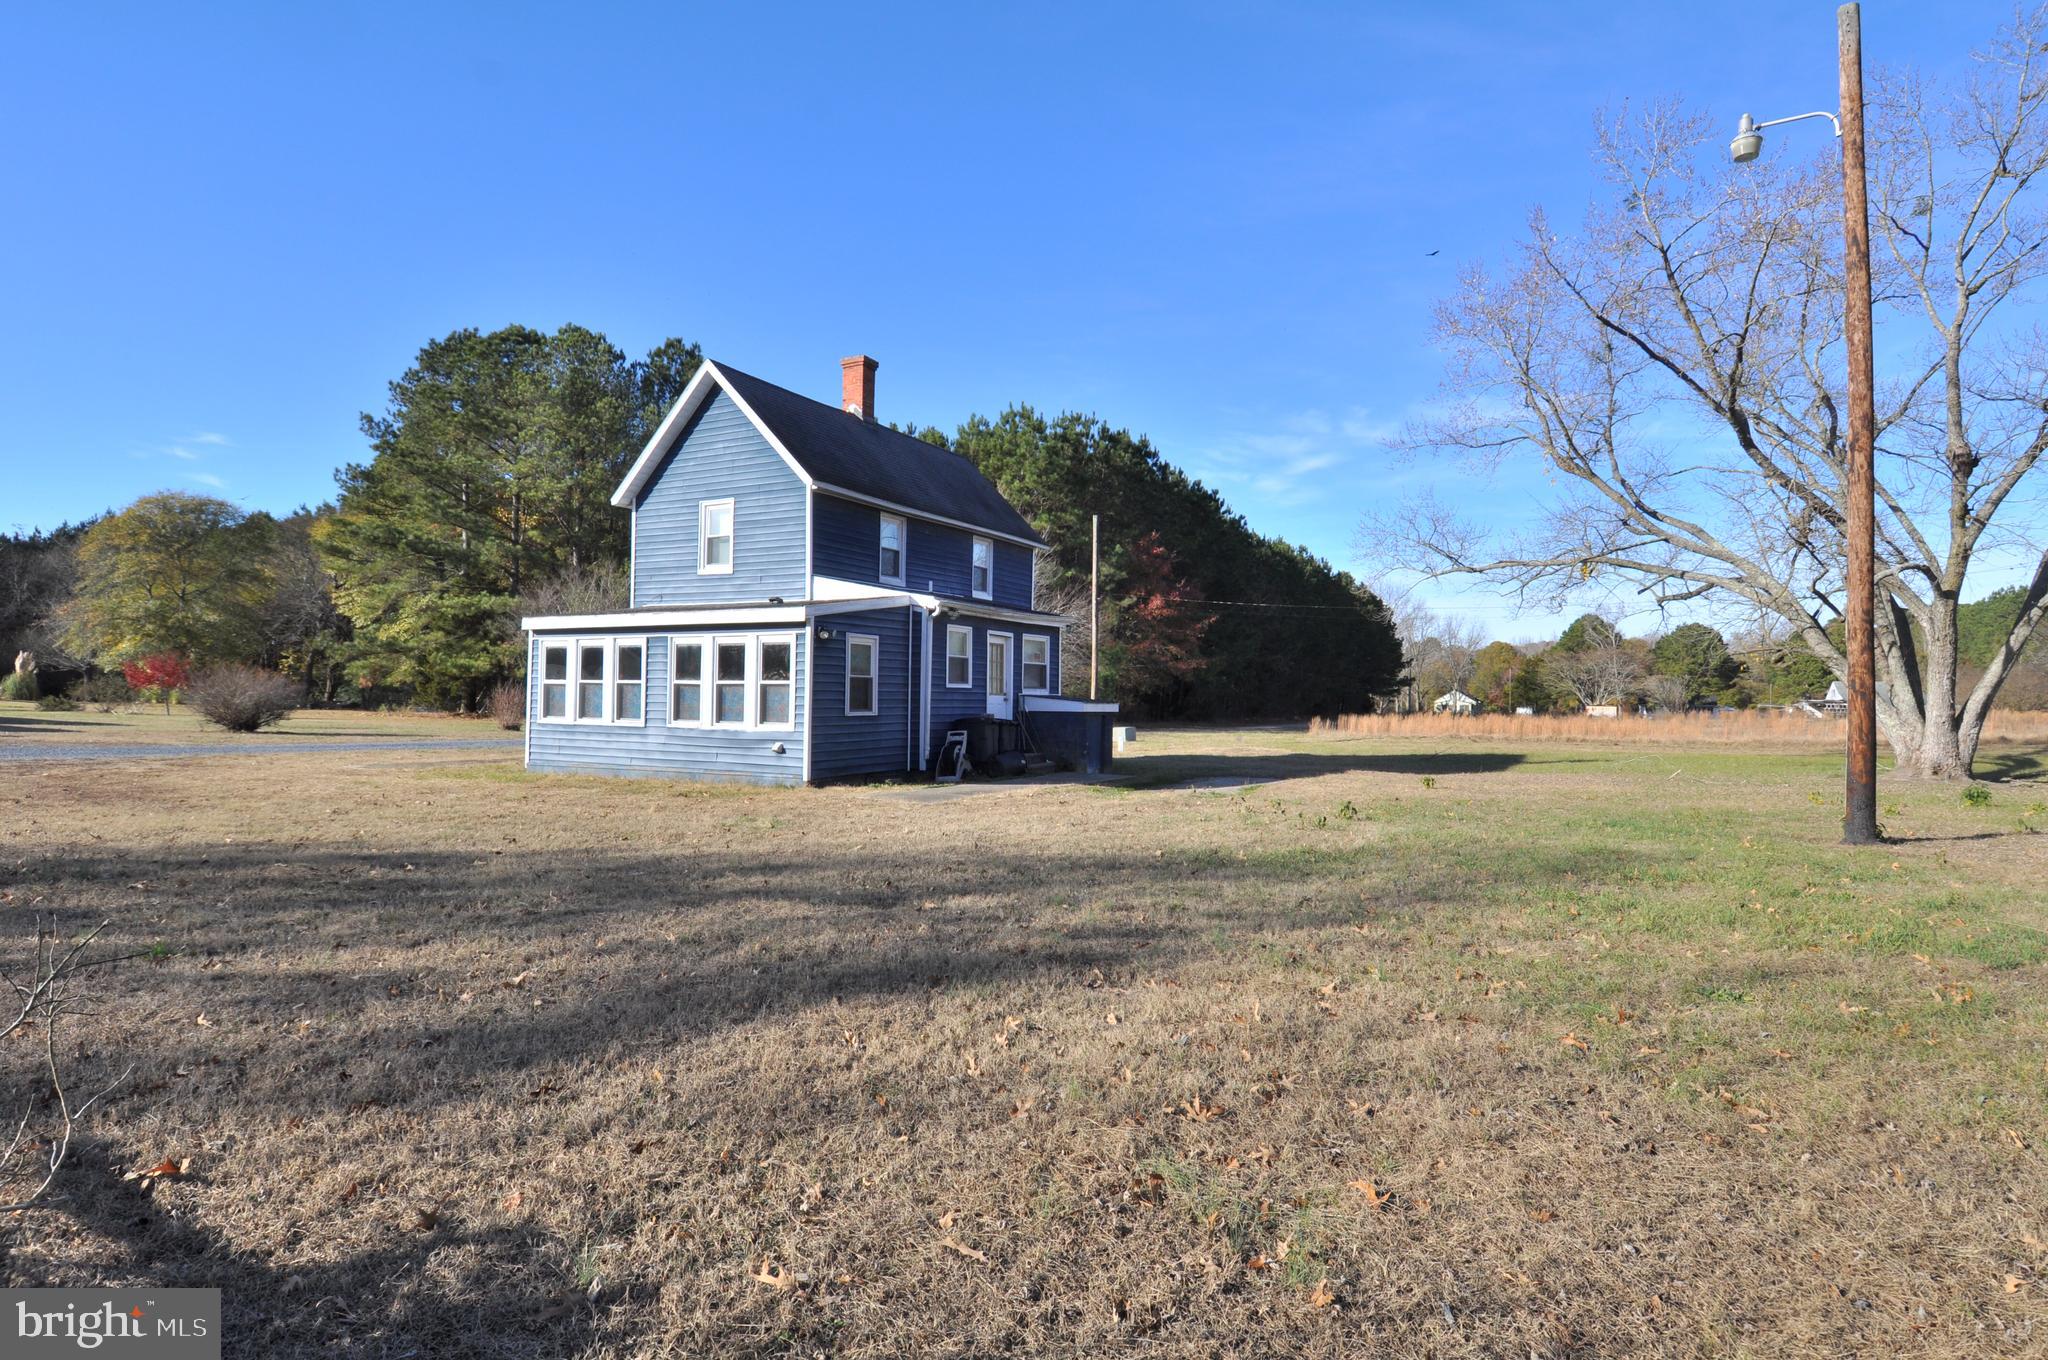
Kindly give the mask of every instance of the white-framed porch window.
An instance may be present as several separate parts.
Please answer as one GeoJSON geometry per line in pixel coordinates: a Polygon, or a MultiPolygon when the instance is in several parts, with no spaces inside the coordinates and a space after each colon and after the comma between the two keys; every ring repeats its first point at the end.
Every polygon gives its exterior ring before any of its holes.
{"type": "Polygon", "coordinates": [[[972,663],[973,629],[967,625],[948,624],[946,631],[946,687],[951,688],[972,688],[972,663]]]}
{"type": "Polygon", "coordinates": [[[879,544],[879,578],[882,583],[900,587],[904,585],[907,553],[907,521],[901,516],[884,513],[880,515],[879,544]]]}
{"type": "Polygon", "coordinates": [[[700,502],[700,539],[699,574],[730,574],[733,570],[735,543],[735,502],[730,498],[700,502]]]}
{"type": "Polygon", "coordinates": [[[617,639],[612,646],[612,696],[611,721],[622,724],[644,724],[645,715],[645,639],[617,639]]]}
{"type": "Polygon", "coordinates": [[[715,726],[743,727],[748,725],[748,684],[752,646],[751,640],[745,637],[719,637],[712,643],[714,672],[711,724],[715,726]]]}
{"type": "Polygon", "coordinates": [[[970,588],[973,596],[980,599],[991,599],[993,592],[993,541],[988,538],[977,536],[972,539],[970,588]]]}
{"type": "Polygon", "coordinates": [[[601,722],[605,720],[608,646],[602,639],[583,639],[576,643],[576,676],[574,722],[601,722]]]}
{"type": "Polygon", "coordinates": [[[671,694],[668,721],[672,726],[702,726],[706,717],[705,693],[706,675],[705,655],[707,640],[700,637],[672,639],[671,694]]]}
{"type": "Polygon", "coordinates": [[[878,665],[879,639],[874,635],[848,634],[846,639],[847,655],[847,687],[845,712],[847,716],[875,716],[878,711],[878,665]]]}
{"type": "Polygon", "coordinates": [[[538,718],[543,721],[569,721],[569,673],[571,645],[568,641],[544,641],[541,645],[541,691],[538,718]]]}
{"type": "Polygon", "coordinates": [[[1022,689],[1027,694],[1045,694],[1049,692],[1050,674],[1050,639],[1042,635],[1026,634],[1021,640],[1022,689]]]}
{"type": "Polygon", "coordinates": [[[753,725],[762,728],[794,728],[794,681],[796,642],[794,635],[761,635],[756,639],[755,648],[753,725]]]}

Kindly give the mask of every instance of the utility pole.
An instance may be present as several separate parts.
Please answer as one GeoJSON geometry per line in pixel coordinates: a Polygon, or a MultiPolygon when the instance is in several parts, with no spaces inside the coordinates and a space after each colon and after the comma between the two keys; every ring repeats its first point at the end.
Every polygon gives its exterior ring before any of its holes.
{"type": "Polygon", "coordinates": [[[1092,702],[1098,698],[1098,636],[1099,560],[1099,514],[1091,516],[1090,660],[1089,698],[1092,702]]]}
{"type": "Polygon", "coordinates": [[[1855,845],[1876,843],[1880,839],[1876,820],[1876,707],[1873,633],[1874,597],[1874,397],[1871,277],[1870,273],[1860,17],[1860,4],[1848,3],[1838,9],[1845,250],[1845,330],[1849,399],[1849,432],[1846,465],[1847,567],[1845,625],[1848,671],[1847,779],[1843,842],[1855,845]]]}
{"type": "Polygon", "coordinates": [[[1752,162],[1761,154],[1764,128],[1815,118],[1829,119],[1842,145],[1845,303],[1844,317],[1849,409],[1848,436],[1844,459],[1843,514],[1846,545],[1844,618],[1848,700],[1847,771],[1843,843],[1862,846],[1880,841],[1876,820],[1876,697],[1874,651],[1874,407],[1872,290],[1870,274],[1860,4],[1847,2],[1838,8],[1839,113],[1810,113],[1759,123],[1743,113],[1729,152],[1737,164],[1752,162]]]}

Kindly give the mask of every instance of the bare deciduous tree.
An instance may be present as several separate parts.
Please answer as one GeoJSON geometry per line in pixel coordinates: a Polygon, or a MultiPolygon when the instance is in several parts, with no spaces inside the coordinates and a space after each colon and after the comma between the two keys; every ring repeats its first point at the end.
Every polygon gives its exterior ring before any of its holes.
{"type": "Polygon", "coordinates": [[[88,949],[109,923],[103,922],[66,946],[51,927],[38,923],[31,966],[25,977],[5,979],[16,999],[0,1019],[0,1042],[40,1029],[33,1076],[39,1089],[29,1094],[10,1141],[0,1153],[0,1200],[0,1214],[16,1213],[46,1203],[68,1157],[79,1124],[93,1107],[128,1077],[128,1070],[82,1101],[68,1086],[60,1058],[59,1034],[65,1019],[84,1012],[86,996],[79,979],[88,970],[117,960],[88,958],[88,949]]]}
{"type": "MultiPolygon", "coordinates": [[[[1716,130],[1668,105],[1603,129],[1598,148],[1614,197],[1569,238],[1537,215],[1518,267],[1504,277],[1474,270],[1439,311],[1439,332],[1453,351],[1454,415],[1410,434],[1412,448],[1462,451],[1485,463],[1531,454],[1547,462],[1562,489],[1537,532],[1506,542],[1426,499],[1371,527],[1364,542],[1396,545],[1399,564],[1433,574],[1480,573],[1550,597],[1590,583],[1633,586],[1661,605],[1711,597],[1781,622],[1841,676],[1847,662],[1828,628],[1841,614],[1846,440],[1839,164],[1832,151],[1804,167],[1727,166],[1716,130]]],[[[2048,609],[2048,556],[2037,469],[2048,440],[2048,343],[2005,304],[2030,302],[2048,262],[2048,226],[2034,200],[2048,159],[2048,11],[2034,11],[1984,51],[1964,88],[1944,94],[1905,74],[1880,77],[1871,106],[1873,245],[1879,312],[1877,619],[1880,723],[1904,773],[1966,779],[1988,709],[2048,609]],[[1971,567],[1991,551],[2017,555],[2032,575],[2018,619],[2001,649],[1966,692],[1958,684],[1957,611],[1971,567]]]]}

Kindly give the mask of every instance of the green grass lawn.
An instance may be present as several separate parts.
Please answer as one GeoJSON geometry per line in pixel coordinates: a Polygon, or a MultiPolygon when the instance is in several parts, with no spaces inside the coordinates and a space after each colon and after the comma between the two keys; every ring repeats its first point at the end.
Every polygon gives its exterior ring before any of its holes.
{"type": "Polygon", "coordinates": [[[128,704],[108,713],[85,707],[73,712],[43,712],[29,702],[0,700],[0,743],[191,744],[196,743],[259,744],[274,737],[347,740],[386,738],[430,739],[512,737],[487,720],[438,714],[310,709],[299,710],[278,724],[255,734],[229,733],[213,725],[194,712],[176,704],[168,715],[161,705],[128,704]]]}
{"type": "Polygon", "coordinates": [[[73,927],[110,917],[109,948],[163,950],[163,962],[126,964],[71,1039],[80,1078],[134,1060],[139,1072],[96,1120],[65,1205],[14,1225],[6,1283],[214,1283],[226,1291],[230,1335],[260,1354],[767,1355],[1988,1355],[2048,1349],[2048,839],[2048,785],[2009,780],[1973,807],[1954,788],[1883,781],[1884,846],[1840,847],[1841,760],[1822,753],[1356,740],[1273,731],[1143,731],[1116,785],[1024,785],[924,804],[887,789],[766,790],[529,774],[495,751],[11,769],[0,893],[20,936],[33,909],[73,927]],[[145,1190],[122,1176],[170,1156],[192,1167],[145,1190]]]}

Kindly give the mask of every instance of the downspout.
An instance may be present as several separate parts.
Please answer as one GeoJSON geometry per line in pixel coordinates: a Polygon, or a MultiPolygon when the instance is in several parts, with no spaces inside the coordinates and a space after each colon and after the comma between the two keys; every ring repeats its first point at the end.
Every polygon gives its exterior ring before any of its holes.
{"type": "Polygon", "coordinates": [[[918,770],[928,769],[930,754],[929,750],[931,727],[929,716],[931,693],[931,672],[930,661],[933,633],[933,610],[920,606],[922,655],[922,693],[920,733],[918,744],[918,770]]]}
{"type": "Polygon", "coordinates": [[[912,613],[916,606],[907,604],[905,617],[907,662],[906,669],[906,741],[905,770],[911,768],[913,757],[916,724],[915,689],[916,640],[913,632],[912,613]]]}

